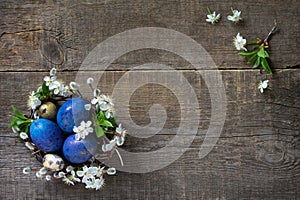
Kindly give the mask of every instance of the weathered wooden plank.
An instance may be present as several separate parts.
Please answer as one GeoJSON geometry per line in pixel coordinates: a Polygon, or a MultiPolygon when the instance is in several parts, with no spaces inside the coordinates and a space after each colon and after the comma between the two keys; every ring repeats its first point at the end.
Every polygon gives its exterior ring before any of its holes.
{"type": "MultiPolygon", "coordinates": [[[[297,103],[299,96],[297,89],[299,82],[299,70],[283,70],[272,76],[268,76],[273,91],[266,91],[265,95],[260,94],[257,88],[257,84],[262,78],[258,70],[251,70],[249,71],[221,71],[227,99],[227,115],[225,124],[228,136],[243,135],[255,135],[254,127],[256,131],[265,127],[274,128],[282,130],[287,134],[296,134],[299,129],[299,107],[297,103]],[[241,131],[235,128],[239,127],[241,131]],[[250,132],[245,131],[249,129],[250,132]]],[[[161,104],[165,107],[168,114],[168,119],[165,128],[178,128],[181,119],[180,106],[178,99],[183,93],[174,94],[170,89],[157,84],[148,84],[136,90],[130,98],[129,109],[134,121],[138,124],[143,125],[149,124],[150,120],[148,111],[151,106],[156,103],[161,104]]],[[[26,110],[26,99],[30,92],[36,89],[40,85],[43,78],[48,72],[39,73],[37,72],[6,72],[0,74],[1,102],[3,102],[1,106],[3,113],[11,113],[11,104],[15,105],[25,112],[26,110]]],[[[194,102],[195,108],[199,107],[200,116],[200,129],[207,129],[211,115],[211,100],[209,92],[204,80],[201,76],[200,71],[178,71],[183,73],[184,76],[194,89],[198,99],[199,106],[194,102]]],[[[98,87],[105,93],[111,95],[115,89],[115,85],[126,72],[115,72],[107,71],[103,76],[99,82],[98,87]]],[[[63,79],[67,83],[77,78],[75,72],[69,73],[59,72],[59,78],[63,79]]],[[[129,72],[132,74],[136,73],[144,75],[147,80],[147,75],[151,71],[141,71],[137,72],[129,72]]],[[[4,114],[0,118],[3,123],[8,123],[8,119],[4,114]]],[[[86,72],[86,78],[90,75],[97,77],[97,72],[86,72]]],[[[128,90],[128,85],[123,85],[122,90],[128,90]]],[[[164,71],[159,73],[167,75],[169,71],[164,71]]]]}
{"type": "MultiPolygon", "coordinates": [[[[109,37],[132,28],[143,27],[162,27],[172,29],[183,33],[192,38],[204,47],[210,54],[219,68],[228,69],[235,69],[252,68],[245,64],[244,58],[238,56],[232,44],[232,38],[239,32],[245,37],[255,39],[259,37],[265,37],[272,26],[275,18],[280,28],[276,35],[272,38],[270,52],[273,68],[299,67],[299,50],[298,46],[299,30],[299,1],[294,0],[284,1],[274,1],[262,2],[258,1],[238,2],[204,2],[192,0],[184,1],[171,0],[158,2],[154,1],[138,0],[140,1],[119,1],[79,2],[59,1],[46,3],[27,1],[17,3],[9,1],[2,1],[0,7],[1,11],[0,36],[1,47],[0,49],[1,71],[46,70],[57,64],[63,70],[77,70],[86,56],[95,46],[109,37]],[[213,10],[222,13],[223,18],[218,25],[213,26],[205,22],[208,5],[213,10]],[[230,7],[236,8],[242,11],[243,23],[235,25],[226,20],[227,15],[231,14],[230,7]]],[[[133,65],[139,65],[148,62],[155,62],[170,65],[178,69],[189,69],[193,68],[188,62],[178,56],[168,52],[159,50],[144,49],[129,53],[117,59],[110,69],[126,70],[133,65]]]]}
{"type": "MultiPolygon", "coordinates": [[[[195,144],[178,160],[162,170],[145,174],[138,174],[121,172],[115,177],[108,177],[106,187],[100,192],[90,191],[86,191],[80,186],[71,187],[63,186],[61,182],[53,183],[45,183],[44,181],[35,179],[33,174],[30,176],[25,176],[21,174],[22,167],[29,165],[39,167],[34,158],[30,158],[29,154],[24,154],[27,150],[14,138],[5,139],[1,137],[1,149],[6,150],[5,159],[1,161],[2,174],[0,178],[2,182],[6,182],[1,189],[1,193],[6,195],[3,197],[28,198],[31,196],[36,199],[46,199],[69,198],[74,197],[75,199],[85,197],[109,198],[116,199],[120,198],[127,199],[155,199],[159,198],[166,199],[195,199],[204,198],[213,199],[217,198],[230,199],[234,198],[251,199],[271,198],[274,199],[297,199],[299,196],[299,156],[297,159],[295,154],[290,154],[293,149],[298,148],[297,144],[293,144],[282,159],[273,160],[274,162],[268,162],[259,158],[260,150],[256,147],[257,140],[264,141],[261,143],[268,143],[270,138],[256,137],[250,137],[220,138],[214,150],[205,158],[200,160],[197,156],[199,149],[199,145],[195,144]],[[14,146],[14,152],[9,151],[14,146]],[[76,190],[76,194],[73,194],[74,189],[76,190]]],[[[271,154],[275,157],[283,154],[277,146],[264,147],[266,148],[263,150],[276,151],[271,154]]],[[[157,139],[156,141],[144,143],[144,149],[157,144],[157,139]]],[[[158,155],[157,160],[159,162],[163,155],[158,155]]],[[[289,144],[290,140],[285,142],[289,144]]],[[[264,156],[270,155],[270,152],[264,156]]]]}
{"type": "MultiPolygon", "coordinates": [[[[256,84],[262,77],[258,70],[232,71],[221,71],[228,101],[226,121],[221,136],[212,151],[204,159],[199,159],[198,155],[208,126],[210,114],[210,98],[205,82],[198,71],[181,71],[193,87],[197,95],[202,115],[198,133],[188,150],[177,160],[167,167],[151,173],[139,174],[120,172],[116,177],[107,177],[107,185],[101,192],[87,191],[82,186],[68,187],[60,183],[48,183],[36,179],[33,174],[29,176],[22,175],[21,169],[29,165],[39,167],[39,163],[26,152],[26,148],[7,127],[9,121],[6,115],[1,115],[0,138],[1,170],[0,181],[2,185],[0,194],[5,199],[52,199],[71,198],[136,199],[293,199],[299,198],[300,159],[299,148],[299,108],[298,104],[300,97],[297,91],[299,84],[299,70],[282,70],[272,76],[267,76],[273,89],[262,95],[257,91],[256,84]]],[[[167,123],[162,132],[150,138],[135,138],[130,135],[123,149],[134,152],[144,152],[157,150],[165,146],[173,138],[180,119],[180,108],[176,100],[176,96],[167,89],[161,86],[154,84],[142,87],[135,92],[130,102],[130,107],[133,120],[142,125],[149,123],[148,110],[153,103],[162,103],[169,113],[167,123]]],[[[11,104],[17,105],[23,112],[27,111],[24,103],[29,91],[37,87],[48,72],[0,72],[1,109],[2,113],[9,113],[11,104]]],[[[126,72],[107,71],[99,82],[99,86],[106,93],[112,93],[117,82],[126,72]]],[[[59,72],[59,77],[67,81],[74,80],[77,72],[59,72]]],[[[157,155],[157,162],[161,162],[167,155],[157,155]]],[[[145,77],[150,70],[137,72],[143,72],[145,77]]],[[[171,72],[162,70],[162,74],[171,72]]]]}

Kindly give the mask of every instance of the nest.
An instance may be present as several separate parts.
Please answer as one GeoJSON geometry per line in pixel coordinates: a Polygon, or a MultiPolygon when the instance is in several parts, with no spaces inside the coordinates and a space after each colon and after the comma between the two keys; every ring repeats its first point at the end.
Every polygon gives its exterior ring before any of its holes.
{"type": "Polygon", "coordinates": [[[85,184],[85,188],[99,190],[104,185],[104,176],[109,175],[115,175],[116,169],[105,164],[112,156],[116,152],[120,159],[121,165],[124,164],[117,148],[124,144],[126,131],[121,124],[117,124],[115,119],[114,106],[112,99],[108,96],[101,93],[99,89],[92,87],[93,82],[93,78],[88,78],[87,83],[92,90],[94,98],[90,99],[86,99],[82,97],[79,85],[75,82],[71,82],[66,86],[64,82],[57,80],[57,72],[54,67],[50,72],[49,76],[44,77],[42,85],[28,97],[27,104],[30,110],[29,115],[22,114],[16,107],[12,106],[14,114],[11,117],[11,122],[10,126],[15,133],[17,133],[20,139],[31,152],[31,154],[43,165],[38,169],[34,169],[30,167],[26,167],[22,170],[24,174],[29,174],[34,170],[37,177],[48,181],[61,180],[69,185],[74,185],[77,183],[81,183],[85,184]]]}

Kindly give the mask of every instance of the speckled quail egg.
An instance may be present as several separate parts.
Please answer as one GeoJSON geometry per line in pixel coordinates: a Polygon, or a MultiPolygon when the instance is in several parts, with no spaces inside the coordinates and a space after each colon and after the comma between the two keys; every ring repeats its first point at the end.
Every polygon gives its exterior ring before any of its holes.
{"type": "Polygon", "coordinates": [[[43,159],[43,166],[47,169],[51,170],[52,171],[58,171],[64,168],[64,163],[63,159],[59,156],[54,154],[46,154],[43,159]]]}
{"type": "Polygon", "coordinates": [[[55,104],[51,102],[46,102],[44,103],[39,107],[38,114],[40,117],[52,120],[56,118],[57,109],[55,104]]]}

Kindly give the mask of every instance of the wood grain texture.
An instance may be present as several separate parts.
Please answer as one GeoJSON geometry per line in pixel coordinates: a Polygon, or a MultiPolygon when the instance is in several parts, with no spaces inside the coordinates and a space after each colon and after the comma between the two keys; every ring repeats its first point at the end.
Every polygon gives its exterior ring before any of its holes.
{"type": "MultiPolygon", "coordinates": [[[[270,1],[208,1],[176,0],[156,1],[152,0],[122,1],[60,1],[1,1],[0,6],[0,144],[0,199],[234,199],[300,199],[300,107],[299,32],[299,1],[291,0],[284,2],[274,0],[270,1]],[[85,190],[82,184],[70,188],[59,181],[54,183],[37,179],[33,174],[26,176],[22,174],[22,169],[27,166],[41,167],[39,163],[30,154],[23,144],[11,130],[7,128],[9,121],[8,114],[12,114],[10,106],[15,105],[25,113],[27,109],[25,103],[29,92],[37,88],[50,68],[57,67],[60,78],[68,82],[74,79],[83,60],[96,45],[110,37],[127,29],[154,26],[168,28],[184,33],[198,42],[207,50],[214,60],[222,77],[227,99],[226,119],[221,135],[213,149],[205,158],[199,159],[199,151],[210,123],[211,111],[211,99],[207,85],[201,75],[206,70],[196,70],[187,61],[176,55],[162,50],[145,49],[131,52],[117,59],[105,72],[98,85],[104,93],[111,94],[120,78],[133,66],[151,62],[162,63],[173,67],[183,74],[193,88],[198,99],[200,115],[198,133],[186,152],[177,160],[165,168],[153,172],[141,174],[120,172],[115,176],[106,177],[106,185],[102,191],[85,190]],[[272,25],[274,18],[278,21],[279,30],[271,41],[270,55],[272,59],[272,68],[277,72],[272,75],[267,75],[246,65],[244,59],[238,56],[232,45],[232,38],[239,32],[246,37],[265,37],[272,25]],[[206,6],[222,14],[222,21],[217,25],[213,26],[205,22],[206,6]],[[242,10],[243,23],[236,25],[230,23],[225,17],[230,14],[230,7],[242,10]],[[260,95],[257,87],[257,82],[269,78],[272,90],[260,95]]],[[[147,84],[135,91],[130,100],[129,108],[132,120],[142,126],[150,123],[149,109],[154,104],[161,104],[166,110],[167,118],[164,128],[155,136],[144,139],[129,135],[123,149],[133,152],[150,152],[165,147],[176,135],[176,131],[181,121],[180,105],[178,99],[183,93],[175,94],[167,88],[157,84],[147,84]]],[[[147,77],[152,69],[136,71],[147,77]]],[[[157,155],[158,163],[167,155],[157,155]]],[[[161,76],[168,74],[169,70],[161,70],[161,76]]],[[[96,77],[99,71],[92,71],[96,77]]],[[[92,72],[86,71],[87,76],[92,72]]],[[[189,126],[188,121],[183,122],[189,126]]]]}
{"type": "MultiPolygon", "coordinates": [[[[165,1],[154,1],[140,0],[138,1],[87,1],[81,2],[59,1],[50,3],[40,2],[32,3],[31,1],[20,3],[15,3],[3,1],[1,7],[0,39],[2,48],[0,53],[1,63],[1,70],[19,71],[24,70],[46,70],[64,61],[60,68],[67,70],[76,70],[90,51],[99,43],[116,34],[133,28],[144,27],[161,27],[173,29],[189,36],[202,45],[211,55],[219,68],[252,68],[244,64],[244,58],[238,56],[232,44],[233,37],[239,32],[249,40],[254,40],[258,37],[265,38],[273,25],[274,18],[276,19],[280,29],[270,42],[271,46],[270,51],[273,68],[299,67],[299,49],[298,45],[299,37],[299,0],[279,1],[248,1],[229,3],[225,1],[219,2],[196,1],[192,0],[184,1],[169,0],[165,1]],[[222,14],[223,18],[219,24],[214,26],[205,22],[207,5],[222,14]],[[230,23],[225,17],[231,13],[230,6],[242,10],[243,22],[237,25],[230,23]],[[54,40],[58,42],[51,43],[40,51],[39,44],[50,40],[54,40]],[[65,56],[65,62],[61,57],[60,52],[65,56]]],[[[117,60],[112,69],[124,70],[130,65],[142,64],[146,62],[155,62],[173,65],[180,69],[191,68],[185,61],[177,56],[167,52],[149,49],[127,54],[117,60]]]]}

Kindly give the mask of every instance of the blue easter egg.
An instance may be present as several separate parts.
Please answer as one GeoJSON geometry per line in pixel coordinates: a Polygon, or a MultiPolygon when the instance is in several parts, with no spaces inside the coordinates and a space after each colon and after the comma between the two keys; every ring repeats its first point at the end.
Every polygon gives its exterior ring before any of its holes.
{"type": "Polygon", "coordinates": [[[67,133],[73,133],[73,127],[75,126],[79,126],[81,121],[86,121],[90,120],[90,113],[89,111],[85,109],[84,105],[88,104],[89,102],[81,98],[73,98],[71,99],[66,101],[59,109],[57,115],[57,123],[62,130],[67,133]]]}
{"type": "Polygon", "coordinates": [[[63,154],[66,159],[70,162],[74,164],[81,164],[91,159],[97,150],[97,143],[95,139],[95,138],[90,137],[86,138],[83,140],[76,140],[75,138],[75,134],[71,134],[65,141],[63,145],[63,154]]]}
{"type": "Polygon", "coordinates": [[[64,138],[61,131],[57,125],[57,124],[50,120],[46,119],[37,119],[32,122],[30,126],[30,136],[34,144],[40,149],[45,152],[55,152],[61,149],[64,139],[64,138]]]}

